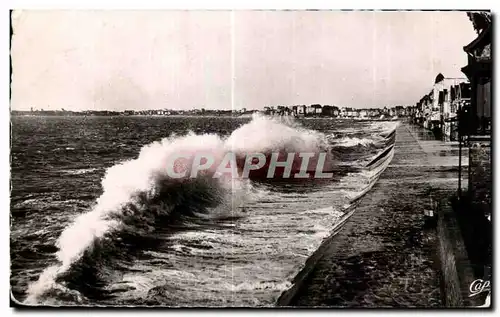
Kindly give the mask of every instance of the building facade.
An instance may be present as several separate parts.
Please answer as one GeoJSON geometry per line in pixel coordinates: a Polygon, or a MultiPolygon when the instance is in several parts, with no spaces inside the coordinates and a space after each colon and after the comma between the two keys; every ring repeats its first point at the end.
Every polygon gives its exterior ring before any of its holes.
{"type": "Polygon", "coordinates": [[[492,190],[492,181],[491,166],[492,162],[491,151],[491,132],[492,118],[491,114],[492,100],[491,88],[492,76],[492,58],[491,54],[492,38],[492,21],[490,12],[470,12],[468,15],[477,34],[477,38],[465,46],[464,50],[468,58],[468,63],[461,71],[470,79],[470,102],[468,106],[461,109],[459,121],[459,129],[465,145],[469,151],[468,186],[467,194],[475,209],[487,215],[491,214],[492,190]]]}

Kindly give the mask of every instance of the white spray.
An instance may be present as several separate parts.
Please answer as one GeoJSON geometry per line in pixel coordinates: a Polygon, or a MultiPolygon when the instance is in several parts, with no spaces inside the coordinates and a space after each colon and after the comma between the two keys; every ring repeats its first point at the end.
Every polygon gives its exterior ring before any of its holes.
{"type": "MultiPolygon", "coordinates": [[[[293,152],[317,152],[327,145],[326,139],[323,134],[298,127],[293,127],[293,123],[284,124],[275,119],[256,115],[251,121],[237,129],[225,140],[214,134],[197,135],[191,132],[185,136],[172,136],[145,146],[141,150],[139,156],[135,159],[118,164],[108,169],[102,181],[103,193],[97,200],[94,208],[89,212],[78,216],[73,223],[63,231],[57,242],[59,250],[56,254],[59,264],[49,267],[40,275],[39,280],[29,286],[26,304],[35,304],[40,302],[42,296],[50,290],[64,287],[56,282],[57,277],[69,270],[72,264],[79,260],[92,245],[107,234],[114,231],[120,231],[124,225],[120,220],[121,215],[124,211],[124,207],[130,204],[137,204],[138,196],[155,197],[160,190],[165,190],[165,180],[171,183],[193,181],[184,179],[169,179],[165,167],[172,154],[184,153],[194,155],[200,152],[209,153],[220,161],[229,150],[237,153],[264,152],[278,150],[283,150],[293,152]]],[[[248,196],[243,194],[235,194],[235,190],[247,190],[249,187],[234,179],[229,181],[223,178],[218,180],[220,188],[215,190],[225,189],[229,191],[231,198],[248,196]]]]}

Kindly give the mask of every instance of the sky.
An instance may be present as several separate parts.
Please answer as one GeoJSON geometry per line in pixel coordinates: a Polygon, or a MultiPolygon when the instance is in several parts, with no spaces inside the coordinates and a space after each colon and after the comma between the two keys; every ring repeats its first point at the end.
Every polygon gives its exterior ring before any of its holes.
{"type": "Polygon", "coordinates": [[[11,110],[46,109],[86,110],[167,109],[261,109],[266,106],[309,104],[316,103],[360,108],[413,104],[430,90],[437,74],[441,72],[446,77],[465,77],[459,69],[468,63],[463,47],[477,37],[465,12],[378,12],[356,11],[64,11],[14,11],[12,19],[13,34],[11,48],[12,67],[11,110]]]}

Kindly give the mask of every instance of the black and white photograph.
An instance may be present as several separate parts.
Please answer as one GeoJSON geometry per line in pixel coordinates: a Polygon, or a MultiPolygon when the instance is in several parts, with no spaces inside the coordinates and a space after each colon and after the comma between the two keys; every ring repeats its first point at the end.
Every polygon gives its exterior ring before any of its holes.
{"type": "Polygon", "coordinates": [[[14,9],[10,11],[10,106],[10,268],[10,306],[17,310],[48,307],[263,308],[435,308],[491,309],[493,240],[492,227],[492,64],[493,12],[482,10],[156,10],[14,9]]]}

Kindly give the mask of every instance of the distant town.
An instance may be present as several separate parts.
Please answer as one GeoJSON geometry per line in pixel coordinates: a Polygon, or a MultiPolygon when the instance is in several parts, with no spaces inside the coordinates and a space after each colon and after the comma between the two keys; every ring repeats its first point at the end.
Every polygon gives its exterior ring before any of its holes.
{"type": "Polygon", "coordinates": [[[256,113],[268,115],[304,117],[321,117],[363,119],[391,119],[397,117],[402,117],[409,116],[414,113],[414,107],[398,105],[393,107],[375,108],[361,108],[341,107],[329,105],[311,104],[312,105],[276,106],[267,106],[260,110],[248,110],[244,108],[237,110],[216,110],[206,109],[174,110],[166,109],[144,110],[129,110],[119,111],[97,110],[71,111],[63,109],[57,110],[32,109],[28,111],[12,110],[10,115],[17,116],[174,116],[178,115],[191,116],[247,116],[256,113]]]}

